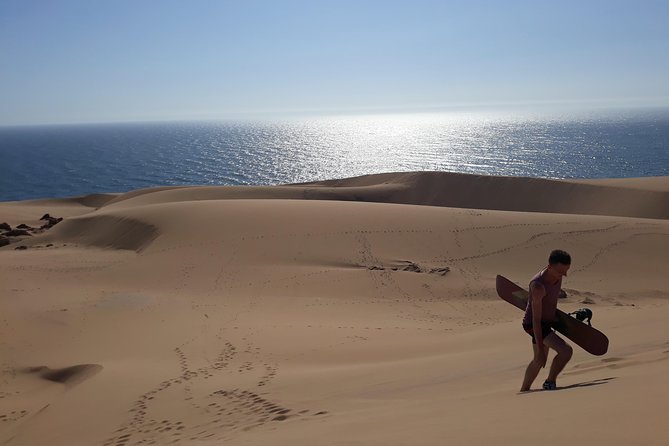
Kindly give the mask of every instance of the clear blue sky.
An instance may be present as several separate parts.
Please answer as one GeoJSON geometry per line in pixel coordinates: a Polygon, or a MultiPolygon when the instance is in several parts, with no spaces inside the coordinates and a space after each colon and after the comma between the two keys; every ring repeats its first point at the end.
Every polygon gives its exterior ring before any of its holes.
{"type": "Polygon", "coordinates": [[[197,1],[99,0],[66,1],[0,0],[0,125],[41,123],[230,118],[287,112],[343,112],[373,110],[414,110],[470,104],[569,103],[669,105],[669,2],[604,0],[458,1],[273,0],[197,1]]]}

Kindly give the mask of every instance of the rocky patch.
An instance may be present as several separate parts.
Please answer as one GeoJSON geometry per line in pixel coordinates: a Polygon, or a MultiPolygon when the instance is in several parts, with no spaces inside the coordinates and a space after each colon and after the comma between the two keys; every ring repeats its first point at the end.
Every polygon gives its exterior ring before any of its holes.
{"type": "Polygon", "coordinates": [[[420,273],[437,274],[443,276],[450,271],[450,267],[425,267],[411,261],[399,261],[389,265],[376,265],[368,266],[366,269],[383,271],[388,270],[420,273]]]}
{"type": "MultiPolygon", "coordinates": [[[[42,233],[51,228],[62,221],[63,217],[53,217],[49,214],[45,214],[39,219],[46,222],[38,228],[33,227],[27,224],[22,223],[13,228],[7,222],[0,223],[0,247],[2,247],[25,239],[34,235],[42,233]]],[[[15,249],[27,249],[27,246],[21,246],[15,249]]]]}

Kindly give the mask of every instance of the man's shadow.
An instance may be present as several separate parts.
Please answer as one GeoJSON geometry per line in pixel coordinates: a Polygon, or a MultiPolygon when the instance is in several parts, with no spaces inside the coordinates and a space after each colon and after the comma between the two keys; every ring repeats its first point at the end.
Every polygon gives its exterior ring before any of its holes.
{"type": "MultiPolygon", "coordinates": [[[[597,379],[585,382],[573,384],[566,386],[560,386],[553,390],[554,391],[566,390],[570,389],[595,386],[605,384],[613,380],[617,377],[611,377],[605,378],[597,379]]],[[[519,392],[520,395],[525,394],[537,392],[543,392],[543,389],[534,389],[524,392],[519,392]]]]}
{"type": "Polygon", "coordinates": [[[563,390],[583,387],[587,387],[600,385],[605,384],[613,380],[617,377],[611,377],[607,378],[597,379],[581,383],[578,383],[562,387],[557,387],[556,390],[563,390]]]}

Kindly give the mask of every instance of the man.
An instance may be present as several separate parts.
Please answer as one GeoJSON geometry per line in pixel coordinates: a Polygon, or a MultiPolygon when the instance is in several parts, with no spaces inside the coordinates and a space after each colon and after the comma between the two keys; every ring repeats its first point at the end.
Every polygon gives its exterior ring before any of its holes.
{"type": "Polygon", "coordinates": [[[573,350],[568,344],[553,331],[551,324],[555,321],[558,297],[561,292],[562,277],[567,275],[571,262],[571,257],[567,252],[560,250],[555,250],[550,253],[548,266],[533,277],[531,281],[529,290],[530,294],[523,322],[523,329],[532,337],[534,356],[527,368],[520,392],[529,391],[532,384],[540,371],[546,365],[549,347],[558,352],[553,360],[546,380],[543,385],[543,390],[555,390],[557,376],[563,369],[572,356],[573,350]]]}

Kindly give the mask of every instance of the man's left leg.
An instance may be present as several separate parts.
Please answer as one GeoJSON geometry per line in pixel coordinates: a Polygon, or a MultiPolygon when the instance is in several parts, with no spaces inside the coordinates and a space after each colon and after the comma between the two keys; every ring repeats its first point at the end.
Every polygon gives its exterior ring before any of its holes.
{"type": "Polygon", "coordinates": [[[572,347],[566,343],[563,339],[553,332],[548,335],[544,338],[544,344],[558,353],[554,358],[551,365],[548,377],[546,381],[554,383],[556,381],[557,377],[572,357],[573,351],[572,347]]]}

